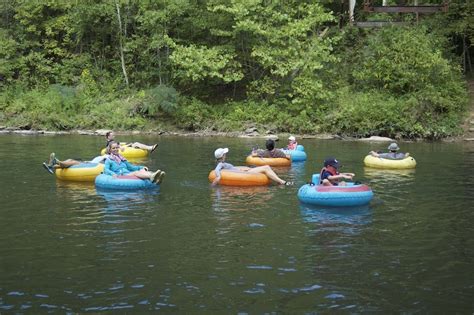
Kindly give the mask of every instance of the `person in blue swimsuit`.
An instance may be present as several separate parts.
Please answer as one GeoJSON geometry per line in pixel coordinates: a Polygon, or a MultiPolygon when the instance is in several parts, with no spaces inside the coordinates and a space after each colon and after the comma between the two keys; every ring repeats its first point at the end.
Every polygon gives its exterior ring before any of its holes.
{"type": "Polygon", "coordinates": [[[238,172],[256,173],[260,173],[264,174],[269,178],[277,183],[281,185],[293,185],[293,182],[286,181],[278,177],[271,167],[267,165],[253,168],[245,167],[236,167],[229,163],[225,162],[226,158],[226,154],[229,152],[229,148],[219,148],[215,150],[214,155],[216,159],[217,164],[215,170],[216,177],[212,183],[213,186],[218,184],[221,178],[221,170],[228,170],[238,172]]]}
{"type": "Polygon", "coordinates": [[[147,167],[134,165],[130,163],[119,153],[120,147],[119,143],[115,142],[111,142],[107,150],[108,157],[105,162],[104,169],[103,173],[115,177],[123,175],[130,175],[135,176],[141,179],[149,179],[154,183],[159,184],[162,180],[165,172],[158,170],[154,172],[149,171],[147,167]]]}

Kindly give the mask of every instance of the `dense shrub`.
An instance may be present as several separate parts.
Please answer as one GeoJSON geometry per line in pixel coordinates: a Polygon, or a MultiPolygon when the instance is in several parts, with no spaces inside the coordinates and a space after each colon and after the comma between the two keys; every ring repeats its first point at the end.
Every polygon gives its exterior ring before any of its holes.
{"type": "Polygon", "coordinates": [[[425,27],[412,26],[406,28],[394,27],[368,31],[364,36],[353,37],[353,32],[348,32],[345,44],[351,40],[358,49],[354,51],[337,50],[343,56],[339,59],[348,61],[341,68],[341,77],[347,77],[347,86],[340,89],[341,94],[334,111],[328,111],[330,123],[325,124],[326,129],[358,136],[377,135],[434,138],[438,138],[456,134],[460,130],[454,126],[459,125],[467,103],[466,89],[461,76],[460,68],[443,54],[442,49],[444,45],[441,38],[432,36],[425,27]]]}
{"type": "Polygon", "coordinates": [[[163,85],[159,85],[144,92],[143,101],[139,107],[138,111],[148,117],[156,117],[161,112],[170,115],[174,114],[178,110],[179,95],[177,91],[172,87],[167,86],[163,85]]]}
{"type": "Polygon", "coordinates": [[[209,105],[205,103],[194,98],[190,99],[185,99],[183,98],[180,103],[178,108],[174,116],[175,123],[179,127],[188,130],[200,130],[209,128],[213,123],[216,119],[216,111],[209,105]]]}
{"type": "Polygon", "coordinates": [[[447,114],[437,114],[432,111],[430,107],[424,107],[423,102],[415,96],[399,98],[381,92],[371,91],[369,92],[345,93],[333,110],[328,116],[324,128],[333,132],[359,137],[364,137],[375,135],[392,137],[419,138],[425,138],[436,139],[448,136],[453,135],[459,132],[459,113],[453,112],[447,114]]]}

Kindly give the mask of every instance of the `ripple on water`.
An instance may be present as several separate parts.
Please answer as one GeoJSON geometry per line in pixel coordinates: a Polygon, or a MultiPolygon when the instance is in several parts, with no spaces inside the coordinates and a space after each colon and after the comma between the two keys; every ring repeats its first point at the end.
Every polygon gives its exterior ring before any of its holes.
{"type": "Polygon", "coordinates": [[[325,296],[325,298],[330,299],[342,299],[346,297],[342,294],[334,293],[330,294],[329,294],[325,296]]]}
{"type": "Polygon", "coordinates": [[[265,292],[266,291],[262,288],[253,288],[249,289],[243,291],[246,293],[251,294],[264,294],[265,292]]]}
{"type": "Polygon", "coordinates": [[[248,264],[247,269],[265,270],[272,270],[273,268],[272,266],[262,265],[249,265],[248,264]]]}

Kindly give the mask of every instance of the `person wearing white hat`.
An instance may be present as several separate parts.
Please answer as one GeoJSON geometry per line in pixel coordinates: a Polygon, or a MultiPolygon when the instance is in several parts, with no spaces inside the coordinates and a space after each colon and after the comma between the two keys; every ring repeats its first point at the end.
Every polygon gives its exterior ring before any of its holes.
{"type": "Polygon", "coordinates": [[[221,178],[221,170],[227,170],[236,172],[259,173],[265,174],[269,178],[277,183],[281,185],[293,185],[293,182],[286,181],[278,177],[271,167],[267,165],[253,168],[245,167],[236,167],[229,163],[225,162],[227,153],[229,152],[229,148],[219,148],[215,150],[214,155],[216,159],[217,164],[215,170],[216,177],[212,183],[213,186],[218,184],[221,178]]]}
{"type": "Polygon", "coordinates": [[[289,150],[296,150],[297,146],[298,146],[298,144],[295,137],[294,136],[290,136],[288,139],[288,143],[287,148],[289,150]]]}
{"type": "Polygon", "coordinates": [[[400,150],[400,149],[397,143],[391,143],[388,147],[389,152],[388,153],[384,153],[380,152],[370,151],[369,154],[375,157],[383,158],[387,159],[398,160],[403,159],[409,156],[409,153],[396,152],[400,150]]]}

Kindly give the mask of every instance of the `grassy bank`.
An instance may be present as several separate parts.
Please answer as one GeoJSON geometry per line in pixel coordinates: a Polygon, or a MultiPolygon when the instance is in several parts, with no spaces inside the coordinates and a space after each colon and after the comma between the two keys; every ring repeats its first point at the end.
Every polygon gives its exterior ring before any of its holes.
{"type": "Polygon", "coordinates": [[[325,108],[309,109],[294,113],[288,109],[287,104],[269,104],[265,102],[229,102],[222,104],[209,104],[194,98],[179,96],[177,92],[167,87],[135,91],[129,90],[118,93],[106,91],[91,95],[82,87],[67,87],[54,85],[44,89],[23,90],[19,88],[9,88],[0,94],[0,124],[7,127],[64,131],[80,129],[104,129],[150,131],[165,130],[181,131],[242,132],[253,126],[262,131],[308,134],[330,133],[354,137],[383,136],[399,138],[410,138],[439,139],[460,134],[464,109],[463,105],[453,112],[435,114],[415,99],[407,98],[394,98],[381,93],[371,92],[354,92],[339,90],[334,104],[325,108]]]}

